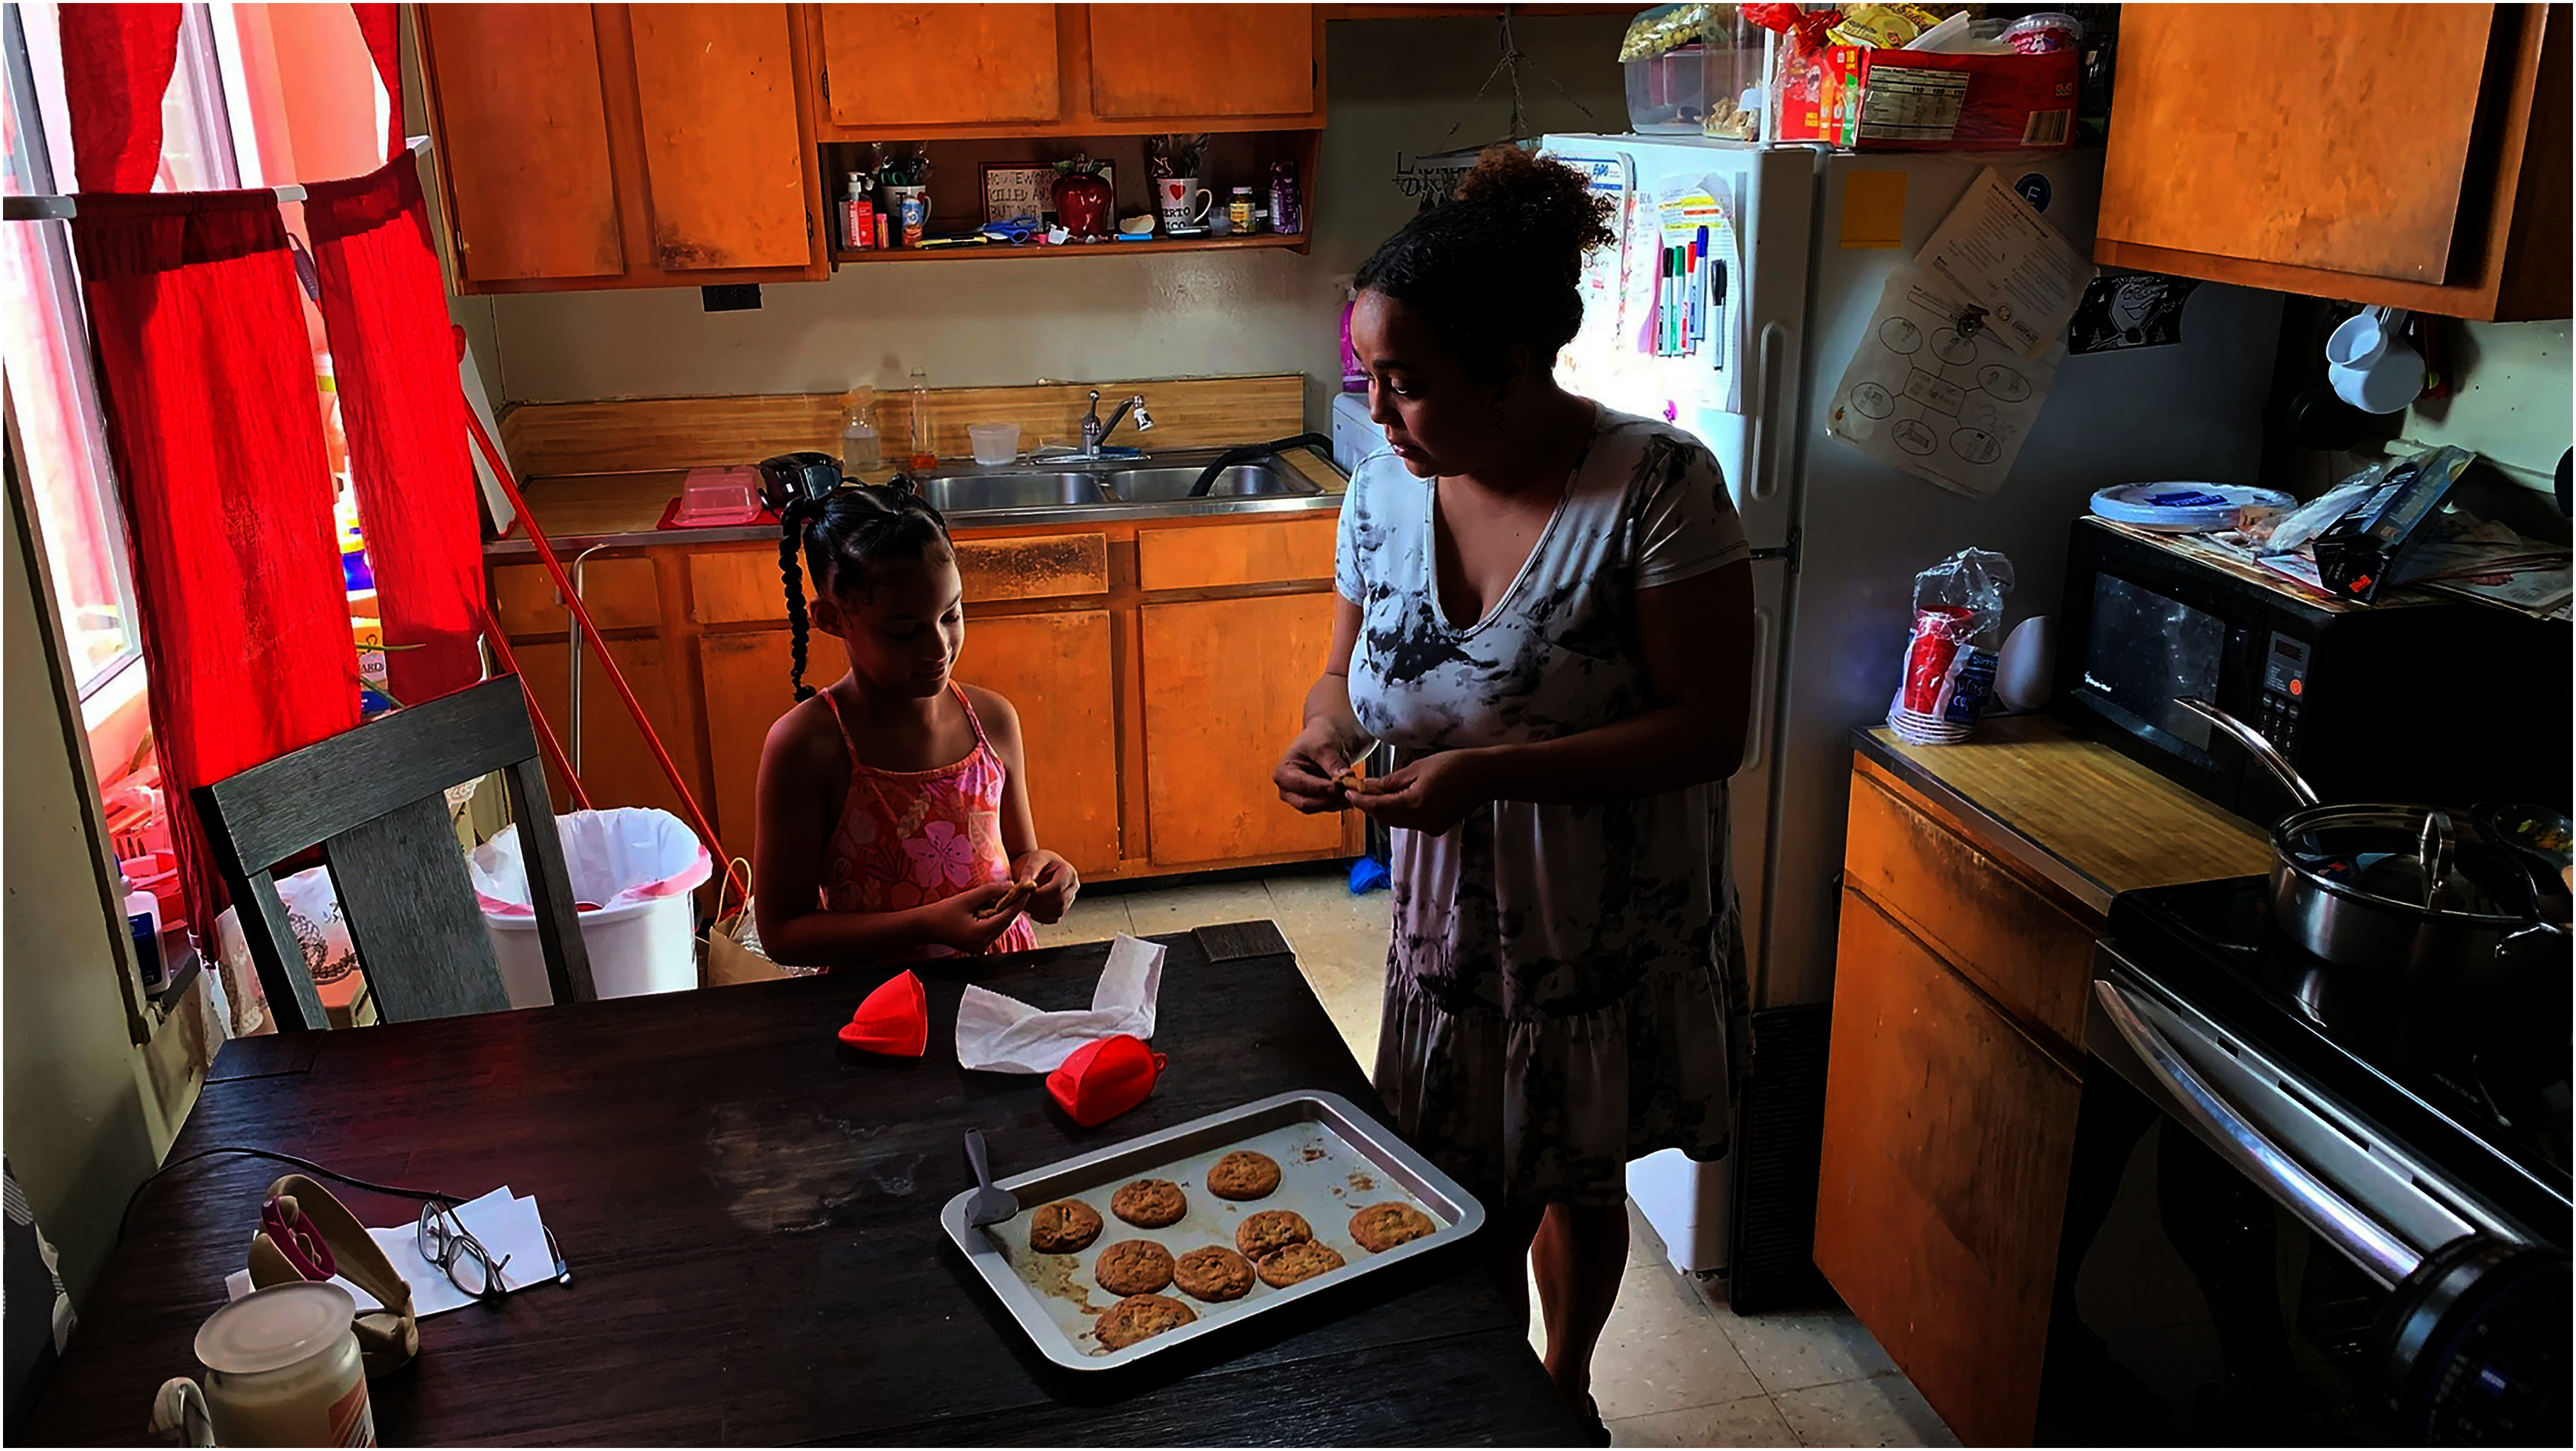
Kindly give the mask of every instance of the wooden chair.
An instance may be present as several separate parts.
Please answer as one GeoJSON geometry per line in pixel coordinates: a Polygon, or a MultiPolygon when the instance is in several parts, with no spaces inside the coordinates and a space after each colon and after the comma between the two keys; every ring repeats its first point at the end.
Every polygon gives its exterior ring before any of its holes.
{"type": "Polygon", "coordinates": [[[511,1006],[443,797],[448,788],[499,770],[506,774],[510,805],[528,861],[535,920],[555,1002],[592,1001],[596,995],[558,834],[549,828],[554,816],[519,677],[504,676],[441,699],[404,710],[196,790],[198,813],[240,917],[245,940],[281,1030],[320,1026],[328,1020],[275,884],[278,865],[315,846],[322,847],[342,913],[382,1019],[394,1021],[505,1010],[511,1006]]]}

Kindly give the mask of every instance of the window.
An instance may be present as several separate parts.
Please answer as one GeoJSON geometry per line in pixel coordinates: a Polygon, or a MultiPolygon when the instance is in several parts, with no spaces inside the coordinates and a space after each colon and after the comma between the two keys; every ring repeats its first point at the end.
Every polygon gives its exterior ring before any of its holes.
{"type": "MultiPolygon", "coordinates": [[[[133,586],[94,377],[68,224],[58,219],[0,223],[0,359],[25,453],[25,466],[76,686],[94,735],[140,698],[142,682],[133,586]]],[[[73,181],[55,4],[5,5],[6,105],[0,124],[6,148],[5,190],[14,196],[68,191],[73,181]]],[[[233,141],[215,59],[213,28],[207,5],[185,6],[176,70],[163,102],[165,139],[155,190],[206,190],[237,186],[233,141]]],[[[141,730],[137,719],[99,759],[103,771],[125,763],[141,730]]]]}

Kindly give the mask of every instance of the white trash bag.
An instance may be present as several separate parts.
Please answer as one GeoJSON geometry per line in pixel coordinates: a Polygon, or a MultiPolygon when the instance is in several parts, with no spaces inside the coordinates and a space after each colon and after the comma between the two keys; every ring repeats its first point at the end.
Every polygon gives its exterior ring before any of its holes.
{"type": "MultiPolygon", "coordinates": [[[[687,826],[667,812],[646,807],[561,814],[556,821],[596,989],[602,998],[689,989],[698,985],[692,893],[713,874],[712,857],[687,826]]],[[[552,1003],[516,822],[468,855],[468,868],[513,1007],[545,1006],[552,1003]]]]}

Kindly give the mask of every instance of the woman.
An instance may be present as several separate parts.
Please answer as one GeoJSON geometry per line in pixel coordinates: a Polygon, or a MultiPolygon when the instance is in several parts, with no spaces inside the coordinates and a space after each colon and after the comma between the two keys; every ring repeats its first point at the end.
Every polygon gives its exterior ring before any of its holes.
{"type": "Polygon", "coordinates": [[[1456,201],[1415,218],[1362,267],[1351,332],[1389,448],[1359,466],[1342,509],[1331,656],[1274,778],[1284,800],[1308,813],[1357,807],[1394,829],[1394,928],[1376,1081],[1405,1135],[1487,1202],[1497,1279],[1523,1304],[1523,1259],[1534,1256],[1551,1376],[1569,1404],[1592,1415],[1589,1365],[1626,1263],[1625,1164],[1664,1147],[1712,1159],[1728,1146],[1732,1025],[1744,1014],[1741,936],[1727,850],[1724,780],[1742,760],[1753,625],[1748,550],[1713,457],[1684,431],[1609,411],[1556,386],[1552,363],[1581,321],[1581,257],[1611,239],[1602,202],[1569,167],[1497,147],[1461,182],[1456,201]],[[1342,774],[1377,739],[1397,748],[1399,769],[1361,785],[1342,774]]]}

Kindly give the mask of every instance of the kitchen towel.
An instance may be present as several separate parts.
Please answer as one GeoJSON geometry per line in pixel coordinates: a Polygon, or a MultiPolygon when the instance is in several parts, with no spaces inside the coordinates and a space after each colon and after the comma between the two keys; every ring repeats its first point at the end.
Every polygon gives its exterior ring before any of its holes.
{"type": "Polygon", "coordinates": [[[971,983],[965,988],[958,1012],[956,1042],[959,1065],[968,1069],[1035,1074],[1051,1073],[1079,1049],[1096,1040],[1120,1033],[1149,1041],[1154,1031],[1160,972],[1166,955],[1163,947],[1123,934],[1115,939],[1089,1009],[1042,1012],[1018,1000],[971,983]]]}

